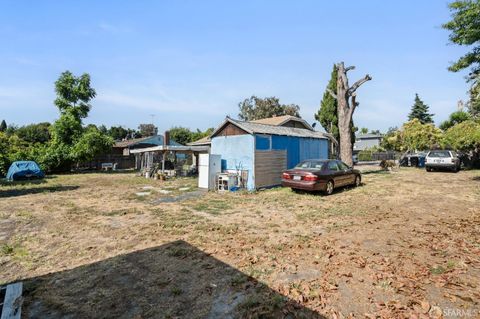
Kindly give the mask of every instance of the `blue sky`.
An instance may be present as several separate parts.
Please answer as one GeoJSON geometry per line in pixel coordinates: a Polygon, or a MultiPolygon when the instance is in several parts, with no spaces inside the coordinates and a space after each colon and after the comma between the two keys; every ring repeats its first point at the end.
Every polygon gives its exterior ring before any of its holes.
{"type": "Polygon", "coordinates": [[[446,67],[466,50],[448,43],[448,33],[440,25],[450,19],[447,2],[442,0],[416,1],[353,1],[84,1],[0,1],[0,119],[20,125],[42,121],[53,121],[59,114],[53,103],[55,96],[53,84],[63,70],[70,70],[76,74],[89,73],[97,95],[87,123],[118,125],[136,128],[139,124],[154,121],[161,131],[175,125],[204,129],[216,126],[228,115],[235,117],[238,113],[238,102],[254,94],[258,96],[276,96],[284,103],[300,104],[302,117],[312,123],[328,81],[333,63],[341,61],[358,68],[349,74],[352,82],[368,73],[374,78],[358,90],[359,107],[353,116],[356,126],[384,130],[391,126],[400,126],[406,119],[416,92],[429,106],[437,124],[455,110],[458,99],[466,99],[465,73],[449,73],[446,67]]]}

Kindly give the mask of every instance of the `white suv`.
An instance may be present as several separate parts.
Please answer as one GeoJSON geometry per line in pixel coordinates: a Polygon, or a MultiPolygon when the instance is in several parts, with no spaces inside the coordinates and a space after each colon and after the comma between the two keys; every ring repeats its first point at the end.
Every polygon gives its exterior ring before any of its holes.
{"type": "Polygon", "coordinates": [[[429,172],[435,169],[449,169],[457,173],[460,169],[460,161],[458,157],[456,152],[447,150],[435,150],[429,152],[426,157],[425,168],[429,172]]]}

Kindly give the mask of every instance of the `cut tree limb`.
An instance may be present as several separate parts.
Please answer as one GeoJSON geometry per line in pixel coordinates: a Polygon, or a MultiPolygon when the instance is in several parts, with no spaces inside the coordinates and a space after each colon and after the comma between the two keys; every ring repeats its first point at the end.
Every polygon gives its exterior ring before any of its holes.
{"type": "Polygon", "coordinates": [[[367,74],[365,77],[359,80],[352,85],[348,90],[348,94],[351,95],[363,84],[368,81],[372,79],[372,77],[371,76],[367,74]]]}
{"type": "Polygon", "coordinates": [[[337,99],[337,95],[330,89],[328,88],[326,89],[329,94],[335,99],[337,99]]]}

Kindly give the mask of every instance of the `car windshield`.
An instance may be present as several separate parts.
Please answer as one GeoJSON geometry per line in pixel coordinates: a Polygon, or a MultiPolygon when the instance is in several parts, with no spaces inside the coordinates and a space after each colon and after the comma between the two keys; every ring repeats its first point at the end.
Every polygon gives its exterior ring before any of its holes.
{"type": "Polygon", "coordinates": [[[428,157],[438,157],[443,158],[450,157],[450,155],[449,151],[431,151],[428,155],[428,157]]]}
{"type": "Polygon", "coordinates": [[[302,162],[301,162],[294,167],[296,169],[321,169],[324,163],[324,161],[304,161],[302,162]]]}

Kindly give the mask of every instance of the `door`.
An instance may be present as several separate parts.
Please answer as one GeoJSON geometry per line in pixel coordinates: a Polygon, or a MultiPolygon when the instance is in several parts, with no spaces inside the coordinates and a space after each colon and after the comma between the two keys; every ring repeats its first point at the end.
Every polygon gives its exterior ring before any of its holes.
{"type": "Polygon", "coordinates": [[[328,162],[328,168],[329,174],[334,181],[334,186],[337,187],[341,186],[343,185],[342,174],[339,167],[338,166],[337,161],[336,161],[333,160],[328,162]]]}
{"type": "Polygon", "coordinates": [[[338,165],[343,174],[343,178],[342,176],[343,181],[343,185],[350,185],[354,183],[355,181],[355,175],[350,167],[344,163],[340,161],[338,161],[338,165]]]}

